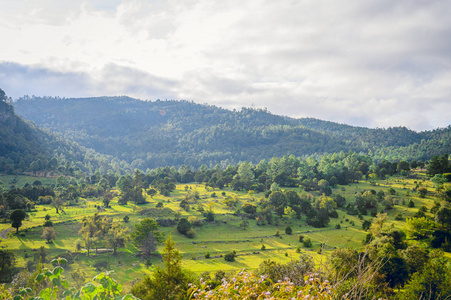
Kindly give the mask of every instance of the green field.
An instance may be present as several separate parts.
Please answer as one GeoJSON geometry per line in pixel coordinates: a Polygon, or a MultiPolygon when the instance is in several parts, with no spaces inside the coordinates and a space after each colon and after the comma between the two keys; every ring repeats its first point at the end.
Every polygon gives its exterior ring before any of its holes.
{"type": "MultiPolygon", "coordinates": [[[[80,199],[76,205],[64,207],[64,212],[57,213],[50,205],[37,205],[24,222],[17,236],[9,223],[0,223],[0,230],[4,236],[8,230],[7,239],[0,239],[0,247],[11,250],[15,253],[17,266],[24,267],[40,247],[46,247],[50,258],[57,257],[68,251],[72,253],[73,262],[66,267],[68,272],[66,276],[70,280],[70,271],[82,269],[90,278],[100,272],[94,266],[100,262],[104,262],[108,270],[114,271],[113,277],[121,283],[127,285],[146,274],[150,274],[156,265],[161,264],[161,259],[157,256],[153,258],[151,267],[146,267],[145,261],[136,255],[137,250],[130,242],[115,256],[107,252],[96,254],[94,249],[88,258],[85,251],[76,252],[75,247],[76,240],[80,238],[78,232],[81,227],[81,219],[97,212],[110,217],[132,230],[134,225],[145,218],[173,218],[177,216],[204,219],[200,207],[206,210],[211,207],[215,214],[215,221],[195,227],[196,237],[190,239],[178,233],[175,227],[160,227],[166,236],[171,235],[177,247],[183,255],[183,267],[198,275],[207,271],[213,273],[220,270],[255,269],[265,260],[269,259],[281,262],[286,262],[299,258],[298,248],[313,257],[318,264],[336,247],[345,247],[360,248],[367,233],[361,227],[362,221],[372,219],[369,215],[360,220],[357,216],[347,215],[343,210],[338,210],[338,218],[332,218],[328,226],[324,228],[315,228],[306,224],[304,214],[300,220],[295,219],[290,224],[293,230],[291,235],[284,234],[287,222],[280,220],[278,225],[270,225],[258,226],[256,220],[249,220],[249,227],[243,230],[240,226],[243,219],[233,213],[246,201],[256,204],[264,195],[208,188],[200,184],[178,184],[176,190],[168,197],[157,194],[152,198],[146,194],[147,203],[143,205],[118,205],[116,196],[106,210],[95,208],[103,205],[100,199],[80,199]],[[48,213],[51,217],[57,237],[52,244],[47,244],[42,237],[44,218],[48,213]],[[181,209],[179,205],[185,194],[196,192],[200,195],[197,203],[193,203],[188,211],[181,209]],[[235,262],[226,262],[222,256],[234,249],[238,255],[235,262]],[[310,238],[314,245],[310,248],[306,248],[298,241],[301,234],[306,238],[310,238]],[[238,203],[234,209],[224,204],[225,197],[236,197],[238,203]],[[124,223],[122,218],[126,215],[130,217],[129,223],[124,223]],[[322,243],[327,246],[321,255],[319,250],[322,243]],[[163,208],[155,208],[158,202],[163,202],[163,208]],[[205,258],[206,253],[210,253],[210,259],[205,258]],[[335,228],[336,224],[340,224],[340,229],[335,228]],[[262,251],[262,244],[266,249],[262,251]],[[280,234],[276,236],[277,229],[280,234]]],[[[366,190],[384,191],[387,195],[389,187],[396,189],[394,197],[401,203],[387,212],[395,227],[401,229],[405,228],[405,221],[395,221],[394,216],[399,212],[405,217],[413,216],[423,204],[429,209],[434,205],[433,193],[422,200],[412,191],[418,180],[393,177],[388,180],[378,181],[375,185],[365,182],[335,187],[332,193],[344,196],[348,202],[353,202],[355,193],[366,190]],[[416,203],[414,208],[407,207],[407,202],[410,198],[416,203]],[[402,205],[402,198],[406,204],[402,205]]],[[[13,179],[17,186],[38,179],[44,183],[52,183],[41,178],[2,176],[0,180],[9,185],[13,179]]],[[[426,180],[421,184],[433,191],[430,182],[426,180]]],[[[296,188],[297,193],[306,193],[300,189],[296,188]]],[[[313,193],[315,197],[320,195],[313,193]]]]}

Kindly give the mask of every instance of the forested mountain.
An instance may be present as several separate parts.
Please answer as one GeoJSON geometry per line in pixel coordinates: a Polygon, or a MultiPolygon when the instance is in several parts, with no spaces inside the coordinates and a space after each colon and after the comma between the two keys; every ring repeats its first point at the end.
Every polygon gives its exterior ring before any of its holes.
{"type": "Polygon", "coordinates": [[[94,149],[98,152],[115,156],[130,163],[132,167],[143,169],[169,165],[174,166],[187,165],[198,167],[203,164],[210,166],[248,161],[256,163],[265,158],[288,155],[303,156],[327,153],[356,151],[375,157],[376,162],[384,159],[425,160],[435,155],[451,151],[451,127],[429,132],[416,132],[403,127],[383,129],[371,129],[346,125],[309,118],[297,119],[274,115],[265,110],[244,108],[239,111],[232,111],[209,105],[202,105],[186,101],[143,101],[123,96],[119,97],[77,98],[73,99],[41,97],[23,97],[14,102],[15,109],[21,116],[34,122],[86,147],[94,149]]]}
{"type": "Polygon", "coordinates": [[[25,172],[51,172],[63,174],[72,174],[78,171],[86,171],[90,173],[100,168],[105,171],[117,167],[127,167],[125,162],[120,163],[111,157],[107,157],[99,154],[92,150],[86,149],[73,142],[69,142],[62,138],[50,132],[45,131],[16,115],[14,109],[4,91],[0,89],[0,172],[11,173],[14,171],[25,172]]]}

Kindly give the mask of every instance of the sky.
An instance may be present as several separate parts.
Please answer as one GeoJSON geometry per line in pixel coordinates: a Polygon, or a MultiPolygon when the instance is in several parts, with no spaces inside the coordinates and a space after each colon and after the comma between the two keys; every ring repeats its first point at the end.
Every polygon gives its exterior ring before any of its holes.
{"type": "Polygon", "coordinates": [[[310,117],[358,126],[380,128],[403,126],[419,131],[451,126],[451,1],[334,0],[147,0],[3,0],[0,15],[0,35],[3,40],[0,49],[0,86],[13,100],[25,95],[73,97],[114,96],[125,95],[145,100],[174,99],[206,103],[230,109],[245,107],[266,108],[273,113],[297,118],[310,117]]]}

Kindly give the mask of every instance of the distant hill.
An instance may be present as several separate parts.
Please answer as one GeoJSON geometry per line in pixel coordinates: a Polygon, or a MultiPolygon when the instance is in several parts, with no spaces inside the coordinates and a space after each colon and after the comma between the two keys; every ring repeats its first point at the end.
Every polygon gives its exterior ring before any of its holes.
{"type": "Polygon", "coordinates": [[[94,152],[96,151],[86,149],[73,142],[68,142],[63,138],[50,132],[45,131],[15,114],[14,109],[3,90],[0,89],[0,172],[9,173],[25,172],[38,173],[52,172],[56,174],[72,174],[78,171],[86,171],[90,173],[100,168],[105,171],[112,168],[114,163],[119,167],[120,163],[116,161],[111,157],[107,158],[94,152]]]}
{"type": "Polygon", "coordinates": [[[134,167],[143,169],[164,166],[174,166],[187,165],[198,167],[203,164],[210,166],[217,164],[224,166],[241,161],[257,162],[264,158],[287,155],[304,156],[327,153],[356,151],[371,155],[377,160],[388,159],[425,160],[436,154],[451,152],[450,143],[451,132],[450,127],[428,132],[416,132],[403,127],[383,129],[372,129],[341,124],[309,118],[297,119],[275,115],[265,110],[244,108],[239,111],[232,111],[209,105],[202,105],[186,101],[143,101],[123,96],[119,97],[78,98],[23,97],[14,102],[15,109],[21,116],[84,146],[126,161],[134,167]]]}

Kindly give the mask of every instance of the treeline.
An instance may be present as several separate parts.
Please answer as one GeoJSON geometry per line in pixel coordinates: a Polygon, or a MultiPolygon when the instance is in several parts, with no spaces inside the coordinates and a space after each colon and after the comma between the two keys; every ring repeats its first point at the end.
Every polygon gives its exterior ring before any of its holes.
{"type": "Polygon", "coordinates": [[[403,127],[383,129],[371,129],[340,124],[308,118],[304,119],[296,119],[274,115],[265,110],[244,108],[238,111],[231,111],[209,105],[201,105],[186,101],[143,101],[125,97],[112,97],[65,99],[45,97],[23,97],[14,102],[16,109],[22,116],[35,122],[39,125],[61,134],[66,138],[98,152],[111,155],[128,162],[134,168],[145,170],[168,165],[178,167],[186,164],[196,169],[204,164],[210,168],[218,164],[223,168],[230,164],[237,164],[243,160],[257,164],[260,160],[278,156],[293,155],[301,157],[351,151],[368,155],[377,161],[427,160],[434,156],[451,151],[451,128],[440,129],[429,132],[416,132],[403,127]]]}

